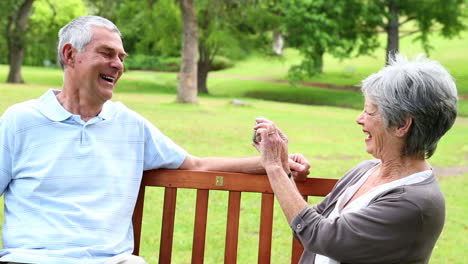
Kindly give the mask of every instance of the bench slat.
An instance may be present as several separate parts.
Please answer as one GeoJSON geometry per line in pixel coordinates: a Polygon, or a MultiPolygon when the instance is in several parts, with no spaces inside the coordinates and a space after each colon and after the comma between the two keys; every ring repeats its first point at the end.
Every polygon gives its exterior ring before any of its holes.
{"type": "MultiPolygon", "coordinates": [[[[237,262],[239,223],[241,196],[241,192],[249,192],[262,193],[262,199],[259,236],[258,263],[271,263],[272,228],[273,222],[274,195],[266,175],[245,174],[235,173],[176,170],[151,170],[144,173],[133,217],[133,221],[135,245],[134,254],[139,255],[145,191],[145,186],[156,186],[165,188],[159,259],[159,263],[171,263],[175,215],[176,206],[177,188],[197,189],[196,207],[192,251],[192,263],[203,263],[206,239],[207,217],[209,190],[220,190],[229,191],[224,262],[233,264],[237,262]]],[[[296,182],[298,189],[306,200],[308,196],[326,196],[332,189],[337,181],[336,179],[308,178],[302,182],[296,182]]],[[[291,263],[297,264],[303,250],[302,246],[297,240],[293,239],[291,263]]]]}
{"type": "Polygon", "coordinates": [[[162,226],[161,233],[160,246],[159,263],[171,263],[172,248],[173,242],[173,236],[175,215],[176,203],[177,192],[177,188],[171,188],[167,187],[169,188],[165,188],[164,202],[163,213],[162,226]]]}
{"type": "Polygon", "coordinates": [[[271,261],[271,255],[272,233],[273,218],[274,200],[274,194],[262,194],[261,211],[260,223],[259,238],[259,244],[258,263],[264,264],[269,264],[271,261]]]}
{"type": "MultiPolygon", "coordinates": [[[[304,249],[301,243],[293,236],[292,240],[292,253],[291,262],[292,264],[296,264],[299,263],[300,258],[304,249]]],[[[308,197],[304,195],[303,194],[303,198],[306,202],[308,201],[308,197]]]]}
{"type": "Polygon", "coordinates": [[[142,222],[143,218],[144,200],[145,191],[145,187],[146,186],[142,185],[140,187],[138,196],[133,215],[132,220],[133,227],[134,233],[134,249],[133,254],[138,255],[139,255],[139,251],[141,238],[142,222]]]}
{"type": "Polygon", "coordinates": [[[227,225],[226,231],[225,252],[225,264],[235,264],[237,261],[238,231],[239,229],[240,203],[241,199],[241,192],[234,191],[230,191],[229,194],[228,204],[227,225]]]}
{"type": "MultiPolygon", "coordinates": [[[[197,189],[222,190],[229,191],[249,192],[268,193],[273,194],[268,178],[264,175],[236,173],[218,172],[196,171],[172,170],[162,169],[158,170],[146,171],[142,184],[146,186],[154,186],[197,189]],[[222,177],[222,186],[220,180],[222,177]]],[[[324,196],[330,192],[336,180],[319,178],[307,178],[307,180],[302,182],[297,182],[296,184],[301,194],[308,196],[324,196]]]]}
{"type": "Polygon", "coordinates": [[[192,256],[192,264],[199,264],[203,263],[204,259],[206,232],[207,218],[208,206],[209,190],[197,190],[196,206],[195,219],[193,239],[192,256]]]}

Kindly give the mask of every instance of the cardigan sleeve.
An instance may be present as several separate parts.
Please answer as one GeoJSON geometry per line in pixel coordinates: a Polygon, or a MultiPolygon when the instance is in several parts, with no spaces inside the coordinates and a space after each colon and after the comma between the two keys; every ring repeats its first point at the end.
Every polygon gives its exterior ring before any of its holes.
{"type": "Polygon", "coordinates": [[[413,203],[401,197],[401,189],[395,189],[395,192],[381,196],[367,207],[355,212],[346,213],[332,220],[322,216],[314,207],[307,207],[290,223],[295,234],[306,250],[327,256],[340,262],[353,263],[396,263],[407,255],[415,236],[420,232],[422,218],[420,209],[413,203]]]}

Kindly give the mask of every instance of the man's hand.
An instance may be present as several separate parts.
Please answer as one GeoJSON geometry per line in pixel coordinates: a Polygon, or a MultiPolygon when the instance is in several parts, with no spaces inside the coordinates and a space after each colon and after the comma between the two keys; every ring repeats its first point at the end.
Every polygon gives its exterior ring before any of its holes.
{"type": "Polygon", "coordinates": [[[289,157],[289,166],[296,181],[303,181],[306,179],[310,172],[310,164],[308,160],[301,154],[290,154],[289,157]]]}

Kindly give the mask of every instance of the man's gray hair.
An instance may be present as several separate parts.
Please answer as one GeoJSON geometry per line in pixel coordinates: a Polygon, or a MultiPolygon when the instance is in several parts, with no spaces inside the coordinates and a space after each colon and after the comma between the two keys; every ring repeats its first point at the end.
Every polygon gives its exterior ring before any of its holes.
{"type": "Polygon", "coordinates": [[[457,113],[457,90],[454,80],[445,68],[436,61],[428,60],[422,53],[411,62],[404,56],[396,54],[385,68],[363,80],[361,86],[364,96],[370,99],[377,106],[387,128],[404,126],[406,118],[412,118],[412,124],[408,133],[402,155],[409,156],[414,156],[418,158],[430,158],[434,153],[439,139],[451,128],[455,121],[457,113]]]}
{"type": "Polygon", "coordinates": [[[87,44],[91,41],[92,37],[92,26],[97,26],[104,27],[114,32],[119,34],[121,37],[121,33],[114,23],[107,19],[99,16],[87,15],[89,16],[82,16],[75,19],[70,22],[62,28],[60,30],[58,34],[59,38],[58,48],[57,46],[58,57],[61,65],[64,67],[64,63],[62,55],[62,49],[65,44],[70,43],[73,47],[79,51],[83,51],[87,44]]]}

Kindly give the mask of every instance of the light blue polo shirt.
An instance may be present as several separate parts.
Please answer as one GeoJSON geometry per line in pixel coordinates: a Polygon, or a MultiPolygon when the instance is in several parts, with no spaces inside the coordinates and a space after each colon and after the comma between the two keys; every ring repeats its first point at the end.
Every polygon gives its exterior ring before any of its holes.
{"type": "Polygon", "coordinates": [[[10,261],[45,264],[93,264],[102,263],[108,258],[118,254],[133,252],[133,242],[132,215],[139,189],[143,170],[158,168],[178,168],[183,162],[187,153],[162,133],[147,120],[122,104],[109,101],[104,104],[103,109],[98,116],[86,122],[65,110],[56,99],[57,90],[50,90],[38,99],[14,105],[8,109],[0,119],[0,192],[4,194],[5,206],[5,220],[2,233],[4,249],[0,250],[1,261],[10,261]]]}

